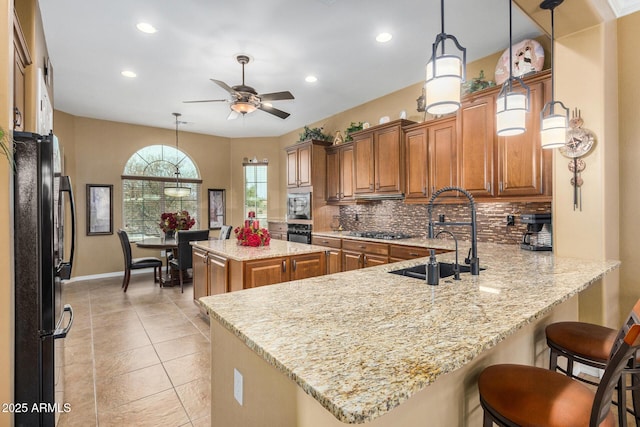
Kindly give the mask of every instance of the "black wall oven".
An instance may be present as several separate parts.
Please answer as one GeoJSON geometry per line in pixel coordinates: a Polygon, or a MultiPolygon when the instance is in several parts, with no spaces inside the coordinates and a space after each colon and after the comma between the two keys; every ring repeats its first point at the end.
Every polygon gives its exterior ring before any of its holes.
{"type": "Polygon", "coordinates": [[[311,244],[312,226],[311,224],[301,224],[289,223],[287,233],[287,240],[291,242],[303,243],[307,244],[311,244]]]}

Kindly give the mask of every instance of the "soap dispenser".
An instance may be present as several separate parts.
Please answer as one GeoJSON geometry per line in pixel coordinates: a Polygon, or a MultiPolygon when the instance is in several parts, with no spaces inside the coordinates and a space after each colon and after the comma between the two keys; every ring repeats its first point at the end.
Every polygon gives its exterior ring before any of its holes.
{"type": "Polygon", "coordinates": [[[434,249],[430,249],[430,256],[429,261],[427,265],[427,283],[430,285],[439,285],[439,279],[440,267],[438,262],[437,262],[434,249]]]}

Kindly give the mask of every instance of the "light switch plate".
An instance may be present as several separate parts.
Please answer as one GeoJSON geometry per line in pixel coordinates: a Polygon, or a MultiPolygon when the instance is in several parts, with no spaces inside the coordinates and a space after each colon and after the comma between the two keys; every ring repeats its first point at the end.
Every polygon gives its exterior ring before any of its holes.
{"type": "Polygon", "coordinates": [[[236,369],[234,367],[234,397],[237,402],[242,406],[243,404],[243,377],[241,373],[236,369]]]}

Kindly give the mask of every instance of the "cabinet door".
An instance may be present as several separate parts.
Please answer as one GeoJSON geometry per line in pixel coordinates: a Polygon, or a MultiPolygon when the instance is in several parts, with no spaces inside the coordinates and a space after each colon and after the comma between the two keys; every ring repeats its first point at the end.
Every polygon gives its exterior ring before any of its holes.
{"type": "Polygon", "coordinates": [[[526,131],[520,135],[504,137],[498,137],[498,196],[516,196],[539,195],[543,194],[542,174],[543,170],[543,151],[540,145],[539,113],[543,107],[544,89],[543,83],[541,82],[530,86],[530,109],[526,117],[526,131]]]}
{"type": "Polygon", "coordinates": [[[342,271],[349,271],[356,270],[362,268],[362,258],[363,254],[361,252],[357,252],[344,250],[342,252],[342,271]]]}
{"type": "Polygon", "coordinates": [[[363,257],[363,267],[369,267],[386,264],[388,263],[388,257],[386,256],[368,254],[364,254],[363,257]]]}
{"type": "Polygon", "coordinates": [[[340,198],[340,178],[341,174],[340,155],[340,151],[335,149],[327,150],[326,159],[326,202],[338,202],[340,198]]]}
{"type": "Polygon", "coordinates": [[[327,250],[326,254],[327,270],[326,274],[331,274],[343,271],[342,270],[342,251],[338,249],[330,249],[332,250],[327,250]]]}
{"type": "Polygon", "coordinates": [[[210,295],[222,294],[228,292],[228,276],[227,259],[209,253],[208,260],[208,271],[210,295]]]}
{"type": "Polygon", "coordinates": [[[353,145],[341,147],[340,152],[340,199],[343,201],[350,201],[354,200],[354,150],[353,145]]]}
{"type": "Polygon", "coordinates": [[[273,258],[264,260],[246,261],[245,264],[245,274],[244,289],[284,282],[289,280],[289,268],[287,264],[287,258],[273,258]]]}
{"type": "Polygon", "coordinates": [[[400,138],[400,126],[378,131],[373,135],[375,139],[374,144],[374,162],[375,192],[386,193],[399,193],[402,189],[403,178],[401,174],[400,161],[402,157],[402,150],[400,138]]]}
{"type": "Polygon", "coordinates": [[[192,279],[194,295],[194,300],[197,300],[202,297],[210,295],[209,290],[209,284],[207,264],[207,252],[194,248],[192,254],[192,279]]]}
{"type": "Polygon", "coordinates": [[[354,181],[354,191],[356,194],[361,193],[370,193],[374,192],[374,159],[373,136],[372,134],[367,134],[359,137],[359,139],[355,140],[353,145],[354,149],[354,162],[355,166],[354,181]]]}
{"type": "MultiPolygon", "coordinates": [[[[456,120],[452,119],[437,123],[428,128],[428,146],[429,168],[429,189],[428,194],[430,195],[437,190],[449,186],[458,186],[458,177],[456,125],[456,120]]],[[[455,197],[459,194],[449,193],[445,193],[439,197],[451,196],[455,197]]]]}
{"type": "Polygon", "coordinates": [[[325,274],[326,266],[324,252],[309,254],[290,256],[290,266],[291,270],[290,277],[291,280],[299,280],[312,277],[320,276],[325,274]]]}
{"type": "Polygon", "coordinates": [[[287,187],[291,188],[292,187],[298,187],[298,174],[297,170],[298,166],[297,155],[297,149],[287,150],[287,187]]]}
{"type": "Polygon", "coordinates": [[[415,198],[419,199],[426,198],[428,187],[427,160],[427,130],[424,126],[420,128],[410,131],[406,133],[405,138],[406,170],[406,175],[405,198],[410,199],[415,198]]]}
{"type": "Polygon", "coordinates": [[[298,148],[297,159],[298,182],[298,186],[310,186],[312,182],[312,144],[308,144],[308,145],[298,148]]]}
{"type": "Polygon", "coordinates": [[[460,185],[475,196],[491,196],[495,195],[494,172],[494,161],[493,157],[495,136],[495,113],[494,96],[488,95],[463,104],[458,114],[458,151],[461,174],[460,185]]]}

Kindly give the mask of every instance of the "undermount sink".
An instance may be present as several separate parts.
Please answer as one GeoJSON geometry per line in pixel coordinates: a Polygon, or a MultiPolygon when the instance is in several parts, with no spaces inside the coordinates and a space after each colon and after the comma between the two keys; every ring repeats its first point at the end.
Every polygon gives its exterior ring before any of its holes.
{"type": "MultiPolygon", "coordinates": [[[[389,273],[411,277],[423,280],[426,280],[426,264],[422,264],[416,266],[402,269],[398,270],[390,271],[389,273]]],[[[446,263],[440,262],[440,278],[445,278],[454,275],[454,263],[446,263]]],[[[461,264],[459,266],[459,273],[466,273],[470,272],[470,266],[461,264]]],[[[485,270],[485,268],[480,268],[480,270],[485,270]]]]}

